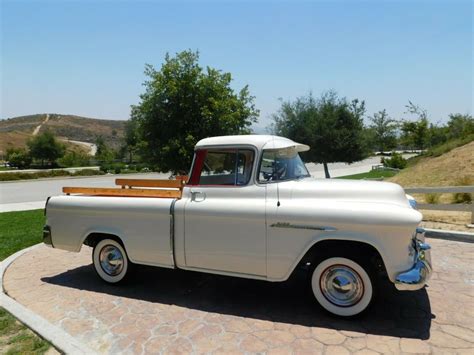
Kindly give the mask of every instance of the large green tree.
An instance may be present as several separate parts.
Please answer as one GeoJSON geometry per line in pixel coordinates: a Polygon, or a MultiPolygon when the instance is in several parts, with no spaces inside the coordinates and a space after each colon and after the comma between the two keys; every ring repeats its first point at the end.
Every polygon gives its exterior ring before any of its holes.
{"type": "Polygon", "coordinates": [[[346,98],[339,98],[336,92],[329,91],[316,100],[311,94],[298,98],[294,101],[283,101],[279,111],[273,115],[274,124],[273,129],[275,133],[311,146],[311,150],[303,154],[304,160],[323,164],[326,178],[330,177],[327,164],[334,162],[344,162],[351,163],[364,159],[367,155],[367,151],[364,138],[363,116],[365,112],[365,103],[356,99],[349,102],[346,98]]]}
{"type": "Polygon", "coordinates": [[[109,147],[105,141],[104,137],[102,135],[98,135],[95,142],[96,148],[95,158],[99,161],[102,162],[111,162],[114,158],[114,151],[110,148],[109,147]]]}
{"type": "Polygon", "coordinates": [[[370,128],[373,130],[373,136],[375,145],[379,151],[383,152],[389,150],[393,149],[397,143],[396,134],[397,126],[397,122],[393,119],[389,117],[385,109],[376,113],[370,118],[371,122],[370,128]]]}
{"type": "Polygon", "coordinates": [[[145,74],[148,78],[144,83],[145,91],[140,97],[141,101],[138,105],[132,107],[131,119],[136,120],[142,149],[142,155],[149,161],[157,165],[162,171],[187,172],[191,163],[194,147],[198,140],[210,136],[214,136],[249,133],[249,126],[257,120],[258,112],[254,105],[254,97],[250,95],[247,85],[237,93],[231,88],[232,75],[210,67],[203,68],[199,64],[199,52],[184,51],[173,57],[166,55],[165,61],[160,70],[156,70],[152,65],[146,65],[145,74]]]}
{"type": "Polygon", "coordinates": [[[448,126],[447,124],[448,130],[449,138],[463,138],[474,134],[474,120],[472,116],[467,114],[462,114],[456,113],[458,114],[450,114],[449,117],[448,126]]]}
{"type": "Polygon", "coordinates": [[[65,146],[57,140],[53,133],[49,131],[44,132],[39,134],[30,139],[27,143],[31,157],[37,160],[41,161],[41,165],[44,166],[46,161],[53,165],[55,164],[57,159],[61,158],[65,152],[65,146]]]}
{"type": "Polygon", "coordinates": [[[407,109],[406,113],[411,114],[417,116],[417,121],[410,121],[404,120],[401,125],[401,142],[406,148],[422,150],[426,148],[429,142],[429,123],[428,114],[426,110],[415,104],[410,101],[406,108],[407,109]]]}
{"type": "Polygon", "coordinates": [[[128,153],[128,157],[129,163],[133,163],[133,157],[135,153],[138,149],[140,144],[140,139],[138,127],[138,122],[135,118],[127,121],[125,125],[125,135],[124,144],[123,148],[126,153],[128,153]]]}

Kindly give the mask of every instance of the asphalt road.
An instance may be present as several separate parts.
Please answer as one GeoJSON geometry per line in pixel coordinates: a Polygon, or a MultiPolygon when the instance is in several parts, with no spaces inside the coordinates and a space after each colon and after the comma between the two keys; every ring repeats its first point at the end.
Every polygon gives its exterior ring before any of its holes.
{"type": "MultiPolygon", "coordinates": [[[[41,208],[44,206],[44,202],[48,196],[57,195],[62,193],[62,187],[67,186],[100,187],[115,187],[115,178],[122,177],[128,178],[163,179],[167,179],[170,174],[156,173],[149,173],[145,174],[110,175],[95,177],[66,178],[42,180],[36,180],[16,182],[0,182],[0,212],[41,208]]],[[[373,165],[380,164],[380,157],[372,157],[353,164],[339,163],[328,164],[331,177],[337,177],[367,172],[370,171],[373,165]]],[[[323,165],[310,163],[306,165],[312,176],[319,178],[324,178],[323,165]]],[[[406,158],[411,155],[405,155],[406,158]]]]}
{"type": "Polygon", "coordinates": [[[62,193],[62,187],[67,186],[96,187],[116,187],[115,182],[115,178],[133,178],[156,179],[167,179],[170,174],[152,173],[145,174],[108,175],[104,176],[87,177],[34,180],[15,182],[0,182],[0,212],[31,209],[42,208],[47,197],[54,195],[58,195],[62,193]]]}

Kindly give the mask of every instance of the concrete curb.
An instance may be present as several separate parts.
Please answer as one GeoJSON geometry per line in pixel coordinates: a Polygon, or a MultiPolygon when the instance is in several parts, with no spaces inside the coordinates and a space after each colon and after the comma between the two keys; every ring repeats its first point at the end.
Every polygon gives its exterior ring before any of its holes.
{"type": "Polygon", "coordinates": [[[425,228],[425,234],[426,238],[441,239],[461,242],[474,243],[474,233],[455,231],[450,231],[435,229],[431,229],[425,228]]]}
{"type": "Polygon", "coordinates": [[[91,354],[97,353],[83,344],[59,327],[55,326],[22,305],[6,294],[3,287],[3,276],[7,269],[16,259],[24,254],[37,248],[43,244],[41,243],[28,248],[21,250],[5,259],[0,265],[0,306],[5,309],[13,315],[21,322],[27,326],[46,340],[53,344],[57,349],[66,354],[82,355],[91,354]]]}

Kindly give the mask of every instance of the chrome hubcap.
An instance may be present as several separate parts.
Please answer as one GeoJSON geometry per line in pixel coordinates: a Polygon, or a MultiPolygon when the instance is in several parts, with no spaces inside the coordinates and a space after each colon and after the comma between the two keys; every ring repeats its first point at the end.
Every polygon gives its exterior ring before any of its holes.
{"type": "Polygon", "coordinates": [[[124,258],[120,250],[116,247],[112,245],[105,245],[100,252],[99,258],[101,266],[105,273],[111,276],[115,276],[121,273],[123,268],[124,262],[124,258]]]}
{"type": "Polygon", "coordinates": [[[361,278],[357,272],[348,266],[342,265],[335,265],[326,269],[321,276],[320,281],[320,288],[323,294],[328,301],[340,307],[349,307],[358,303],[361,299],[364,293],[364,285],[361,278]]]}

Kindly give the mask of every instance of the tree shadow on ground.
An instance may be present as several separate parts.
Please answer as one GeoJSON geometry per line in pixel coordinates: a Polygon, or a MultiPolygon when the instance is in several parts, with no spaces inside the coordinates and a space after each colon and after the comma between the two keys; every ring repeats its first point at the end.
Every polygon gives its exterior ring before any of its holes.
{"type": "Polygon", "coordinates": [[[276,283],[215,275],[196,272],[137,266],[131,280],[122,285],[107,285],[95,275],[92,265],[77,268],[51,277],[43,277],[42,282],[89,291],[105,293],[115,296],[129,298],[156,303],[174,305],[196,310],[313,327],[322,327],[340,330],[347,330],[371,334],[423,339],[429,339],[432,315],[429,299],[425,289],[412,292],[398,292],[389,281],[383,281],[375,303],[364,315],[351,319],[341,319],[330,315],[317,304],[310,290],[307,274],[303,272],[298,272],[286,282],[276,283]]]}

